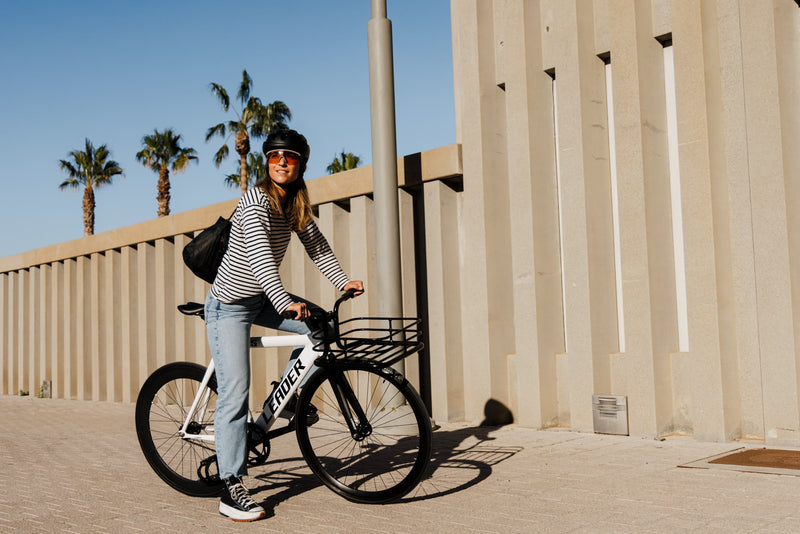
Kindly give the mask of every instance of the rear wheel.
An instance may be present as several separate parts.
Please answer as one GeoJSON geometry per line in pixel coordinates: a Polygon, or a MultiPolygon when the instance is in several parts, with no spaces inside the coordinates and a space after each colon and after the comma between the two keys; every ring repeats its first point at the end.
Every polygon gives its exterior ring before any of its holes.
{"type": "MultiPolygon", "coordinates": [[[[174,362],[157,369],[145,382],[141,389],[137,400],[135,417],[136,429],[140,445],[145,457],[158,476],[175,489],[187,495],[200,497],[217,496],[221,493],[223,483],[218,475],[214,442],[182,438],[179,433],[201,384],[206,368],[198,364],[187,362],[174,362]]],[[[188,434],[213,437],[213,423],[217,397],[215,376],[212,376],[204,395],[202,406],[198,407],[187,429],[188,434]]]]}
{"type": "Polygon", "coordinates": [[[362,503],[387,503],[401,498],[414,488],[425,474],[430,457],[432,432],[429,415],[417,392],[404,377],[390,368],[381,369],[365,363],[352,363],[345,366],[321,370],[312,376],[303,388],[297,407],[296,430],[299,446],[310,468],[326,486],[350,501],[362,503]],[[309,409],[309,402],[318,410],[309,409]]]}

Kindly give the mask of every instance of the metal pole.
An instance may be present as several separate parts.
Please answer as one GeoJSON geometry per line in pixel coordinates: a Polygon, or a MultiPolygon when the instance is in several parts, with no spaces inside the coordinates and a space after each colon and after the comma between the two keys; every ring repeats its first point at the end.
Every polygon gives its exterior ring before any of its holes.
{"type": "Polygon", "coordinates": [[[402,299],[397,166],[392,37],[391,23],[386,16],[386,0],[372,0],[372,17],[368,23],[368,37],[373,181],[374,199],[378,312],[380,316],[402,317],[402,299]]]}

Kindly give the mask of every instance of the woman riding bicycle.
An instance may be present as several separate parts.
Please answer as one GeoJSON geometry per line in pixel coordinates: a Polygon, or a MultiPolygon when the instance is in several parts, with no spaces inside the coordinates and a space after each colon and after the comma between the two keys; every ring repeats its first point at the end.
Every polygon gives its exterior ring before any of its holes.
{"type": "MultiPolygon", "coordinates": [[[[229,246],[205,302],[205,318],[209,345],[216,368],[218,396],[214,423],[219,474],[226,484],[219,506],[220,513],[237,521],[251,521],[265,517],[265,510],[253,501],[241,480],[247,473],[247,424],[249,408],[250,366],[249,340],[251,324],[301,334],[310,334],[309,328],[303,321],[309,318],[311,303],[288,293],[281,282],[279,271],[293,232],[297,234],[310,258],[338,290],[354,289],[359,296],[364,290],[362,281],[350,281],[312,218],[311,206],[303,176],[311,150],[305,137],[294,130],[278,130],[269,135],[263,145],[268,167],[268,177],[243,195],[232,216],[229,246]],[[284,312],[294,312],[297,320],[284,319],[284,312]]],[[[291,357],[297,358],[298,350],[291,357]]]]}

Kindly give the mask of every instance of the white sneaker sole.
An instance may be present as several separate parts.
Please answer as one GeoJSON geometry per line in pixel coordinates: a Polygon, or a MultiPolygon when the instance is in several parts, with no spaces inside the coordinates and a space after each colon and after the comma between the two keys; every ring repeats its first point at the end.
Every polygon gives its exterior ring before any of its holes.
{"type": "Polygon", "coordinates": [[[265,511],[261,508],[251,511],[243,511],[220,502],[219,507],[219,512],[220,514],[238,522],[248,522],[257,520],[262,518],[266,515],[265,511]]]}

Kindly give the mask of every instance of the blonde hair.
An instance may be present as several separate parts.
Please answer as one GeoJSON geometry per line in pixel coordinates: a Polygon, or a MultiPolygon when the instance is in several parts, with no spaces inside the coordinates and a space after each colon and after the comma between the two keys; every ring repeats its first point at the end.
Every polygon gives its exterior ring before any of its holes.
{"type": "Polygon", "coordinates": [[[281,202],[281,198],[278,192],[279,186],[275,184],[269,176],[256,185],[267,195],[272,207],[286,219],[291,229],[298,232],[305,230],[308,224],[312,219],[313,215],[307,188],[302,176],[299,177],[285,188],[287,201],[285,211],[281,202]]]}

